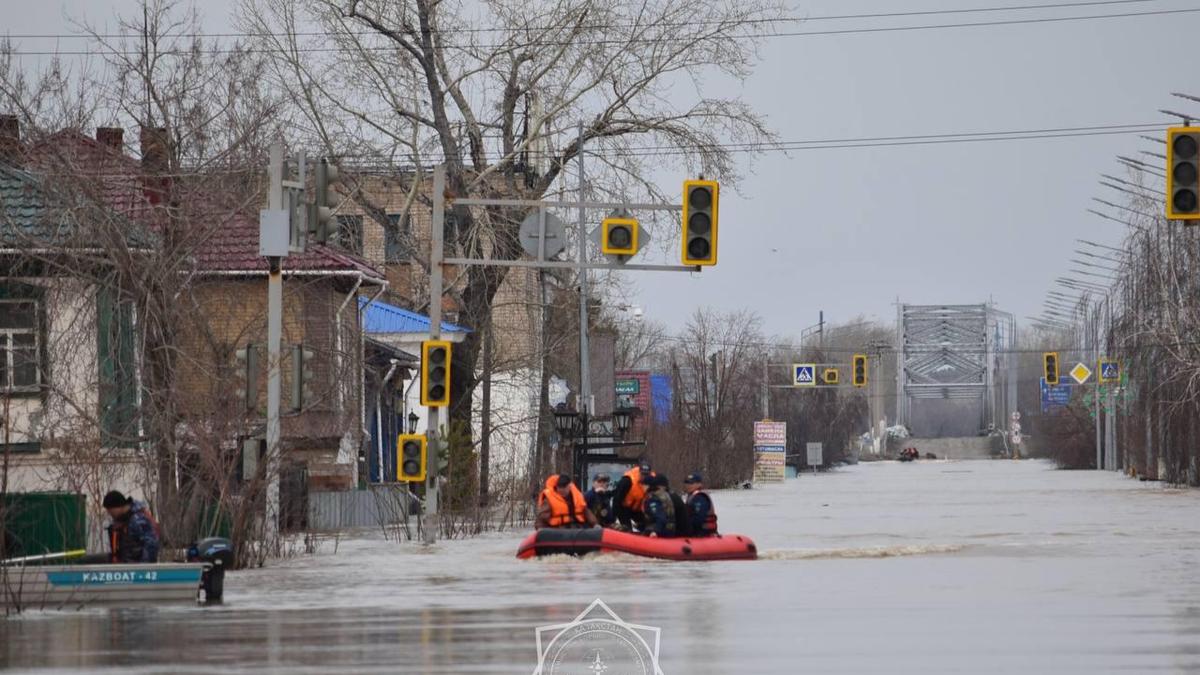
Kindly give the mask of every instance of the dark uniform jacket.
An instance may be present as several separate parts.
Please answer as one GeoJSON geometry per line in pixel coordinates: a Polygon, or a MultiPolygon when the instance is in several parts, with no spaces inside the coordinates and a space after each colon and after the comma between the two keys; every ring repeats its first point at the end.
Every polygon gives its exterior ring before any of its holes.
{"type": "Polygon", "coordinates": [[[144,502],[134,501],[129,512],[124,518],[115,520],[110,526],[110,534],[112,546],[113,561],[119,563],[150,563],[157,562],[160,545],[158,527],[144,502]]]}

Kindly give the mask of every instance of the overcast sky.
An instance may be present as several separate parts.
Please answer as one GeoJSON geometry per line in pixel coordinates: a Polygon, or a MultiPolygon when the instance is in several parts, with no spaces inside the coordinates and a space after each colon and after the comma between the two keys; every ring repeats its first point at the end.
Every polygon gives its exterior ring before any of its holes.
{"type": "MultiPolygon", "coordinates": [[[[894,322],[896,303],[972,303],[990,300],[1021,317],[1038,312],[1046,290],[1068,264],[1076,237],[1114,244],[1123,237],[1122,227],[1085,212],[1093,196],[1112,197],[1096,183],[1099,172],[1122,173],[1114,157],[1156,148],[1132,135],[974,143],[796,151],[758,157],[740,191],[722,191],[719,266],[699,274],[637,274],[638,298],[647,315],[679,326],[697,304],[757,310],[771,333],[790,335],[815,322],[819,309],[833,322],[862,314],[894,322]]],[[[1195,76],[1181,67],[1197,63],[1200,13],[1004,26],[777,38],[767,41],[757,72],[742,85],[740,95],[763,113],[785,141],[1053,128],[1169,121],[1158,108],[1200,111],[1169,95],[1173,90],[1200,93],[1195,76]]],[[[994,14],[941,15],[894,20],[814,21],[787,29],[801,31],[1156,11],[1199,6],[1194,0],[1150,0],[1138,3],[994,14]]],[[[137,5],[131,0],[0,0],[7,6],[4,30],[14,33],[68,33],[65,16],[85,10],[100,20],[137,5]]],[[[1051,0],[828,0],[793,3],[797,14],[813,16],[1044,4],[1051,0]]],[[[200,2],[207,30],[228,29],[230,0],[200,2]]],[[[23,46],[51,47],[53,43],[23,41],[23,46]]]]}

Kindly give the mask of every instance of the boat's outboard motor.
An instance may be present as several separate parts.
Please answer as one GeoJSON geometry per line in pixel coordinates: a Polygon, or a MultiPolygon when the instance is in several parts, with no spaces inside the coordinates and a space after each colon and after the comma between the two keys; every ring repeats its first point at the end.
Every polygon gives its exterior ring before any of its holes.
{"type": "Polygon", "coordinates": [[[232,543],[227,539],[219,537],[211,537],[198,541],[187,548],[187,562],[202,562],[209,563],[210,567],[205,570],[201,578],[201,588],[205,591],[205,602],[216,602],[222,600],[225,570],[234,564],[234,551],[232,543]]]}

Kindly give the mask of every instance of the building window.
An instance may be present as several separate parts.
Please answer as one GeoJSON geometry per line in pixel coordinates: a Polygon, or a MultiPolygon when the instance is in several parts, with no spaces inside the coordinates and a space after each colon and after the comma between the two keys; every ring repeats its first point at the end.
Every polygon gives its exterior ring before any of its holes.
{"type": "Polygon", "coordinates": [[[412,255],[411,222],[409,214],[388,214],[389,226],[385,234],[385,261],[389,263],[397,263],[410,261],[412,255]]]}
{"type": "Polygon", "coordinates": [[[27,299],[0,299],[0,350],[4,354],[0,361],[0,389],[9,392],[37,392],[41,382],[39,325],[39,306],[37,300],[27,299]]]}
{"type": "Polygon", "coordinates": [[[336,219],[338,224],[336,236],[333,243],[344,250],[361,255],[363,250],[363,219],[361,215],[339,215],[336,219]]]}
{"type": "Polygon", "coordinates": [[[135,343],[133,306],[128,302],[120,301],[112,289],[100,289],[97,294],[97,340],[99,363],[99,409],[102,444],[106,447],[129,447],[135,444],[139,434],[137,389],[138,377],[135,343]]]}

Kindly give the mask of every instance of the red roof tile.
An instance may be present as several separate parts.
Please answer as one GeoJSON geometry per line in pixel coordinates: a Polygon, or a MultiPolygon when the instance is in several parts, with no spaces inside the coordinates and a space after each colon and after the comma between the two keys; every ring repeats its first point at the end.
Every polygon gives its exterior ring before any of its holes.
{"type": "MultiPolygon", "coordinates": [[[[26,155],[31,165],[40,165],[51,171],[59,168],[83,172],[83,167],[101,167],[103,197],[116,209],[132,217],[149,222],[150,229],[155,231],[153,221],[156,208],[148,201],[142,184],[140,162],[74,130],[62,130],[31,146],[26,155]]],[[[193,258],[200,271],[262,273],[268,270],[267,260],[258,253],[258,214],[236,213],[219,215],[226,221],[197,245],[193,252],[193,258]]],[[[358,272],[379,281],[386,276],[359,256],[324,245],[310,245],[306,252],[286,256],[283,265],[285,273],[290,270],[341,272],[358,272]]]]}

